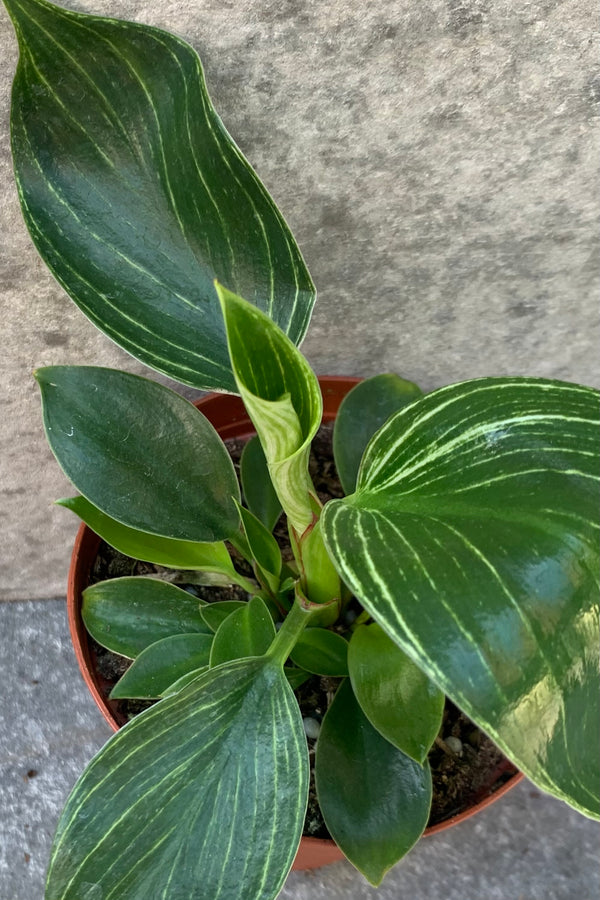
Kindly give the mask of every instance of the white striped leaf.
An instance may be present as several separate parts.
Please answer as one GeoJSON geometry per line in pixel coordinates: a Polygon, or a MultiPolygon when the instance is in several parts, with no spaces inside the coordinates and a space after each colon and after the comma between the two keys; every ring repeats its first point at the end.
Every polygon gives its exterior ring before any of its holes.
{"type": "Polygon", "coordinates": [[[306,331],[314,300],[314,288],[297,245],[273,201],[224,128],[209,99],[200,61],[193,49],[177,37],[149,26],[68,11],[42,0],[6,0],[19,39],[20,55],[12,96],[12,149],[23,215],[37,248],[59,282],[93,323],[138,359],[182,382],[199,387],[235,390],[214,282],[215,278],[244,295],[276,321],[298,343],[306,331]]]}
{"type": "Polygon", "coordinates": [[[536,784],[594,818],[598,816],[600,784],[598,634],[598,393],[589,388],[535,379],[481,379],[438,390],[394,415],[373,438],[362,461],[355,495],[327,506],[321,519],[326,542],[344,580],[387,633],[457,705],[476,721],[536,784]]]}
{"type": "Polygon", "coordinates": [[[264,659],[239,660],[205,672],[176,694],[160,702],[122,728],[94,758],[74,788],[61,817],[52,852],[45,900],[78,900],[96,895],[104,900],[193,900],[271,900],[278,894],[293,861],[301,835],[308,790],[308,754],[298,705],[280,666],[264,659]]]}
{"type": "Polygon", "coordinates": [[[307,362],[287,336],[263,313],[240,297],[217,285],[224,317],[230,356],[238,389],[259,436],[265,455],[272,482],[285,513],[298,533],[302,534],[314,519],[310,496],[316,494],[308,472],[310,444],[321,422],[322,398],[317,379],[307,362]]]}

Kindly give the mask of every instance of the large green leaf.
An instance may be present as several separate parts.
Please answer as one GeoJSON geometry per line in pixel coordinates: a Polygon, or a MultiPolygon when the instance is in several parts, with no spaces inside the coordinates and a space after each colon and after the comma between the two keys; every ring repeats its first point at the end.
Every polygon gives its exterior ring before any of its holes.
{"type": "Polygon", "coordinates": [[[36,246],[57,279],[89,318],[116,342],[145,363],[182,382],[202,388],[235,389],[218,302],[212,283],[215,277],[265,311],[298,343],[306,331],[314,299],[314,288],[300,252],[273,201],[223,127],[209,99],[200,62],[193,49],[177,37],[148,26],[67,11],[42,0],[6,0],[17,32],[20,54],[12,95],[12,151],[24,217],[36,246]]]}
{"type": "Polygon", "coordinates": [[[172,685],[181,678],[199,668],[208,666],[213,636],[201,633],[179,634],[164,638],[152,644],[143,650],[113,688],[110,695],[111,699],[131,698],[144,699],[152,699],[160,697],[172,685]]]}
{"type": "Polygon", "coordinates": [[[342,576],[374,618],[440,688],[480,725],[535,783],[589,815],[598,816],[600,784],[598,634],[598,393],[588,388],[536,379],[501,378],[472,381],[436,391],[391,417],[369,445],[362,463],[355,495],[327,506],[321,519],[327,544],[342,576]]]}
{"type": "Polygon", "coordinates": [[[190,541],[214,542],[229,537],[238,530],[239,518],[234,498],[239,499],[239,488],[231,459],[212,425],[193,405],[168,388],[144,378],[115,370],[97,367],[57,366],[38,369],[36,375],[42,394],[44,423],[49,443],[65,474],[89,501],[112,518],[132,528],[168,537],[190,541]]]}
{"type": "Polygon", "coordinates": [[[192,900],[271,900],[278,894],[294,858],[301,834],[308,789],[308,755],[298,706],[280,667],[264,659],[237,661],[206,672],[181,691],[153,706],[119,731],[98,754],[75,786],[61,817],[52,852],[45,900],[79,900],[96,895],[104,900],[192,900]]]}
{"type": "Polygon", "coordinates": [[[363,453],[370,439],[392,414],[420,397],[422,393],[417,385],[392,373],[378,375],[360,382],[352,388],[342,401],[334,424],[333,439],[333,449],[336,469],[345,493],[348,494],[355,490],[358,471],[363,453]]]}
{"type": "Polygon", "coordinates": [[[310,444],[321,422],[322,398],[317,379],[307,362],[287,336],[262,312],[242,298],[217,285],[226,328],[230,356],[237,386],[261,441],[273,485],[285,512],[296,531],[301,535],[314,519],[310,495],[316,495],[308,471],[310,444]]]}
{"type": "Polygon", "coordinates": [[[407,853],[421,835],[427,823],[431,802],[431,776],[428,764],[421,766],[384,739],[369,723],[353,694],[350,682],[347,678],[341,685],[324,718],[317,744],[315,772],[318,800],[329,832],[347,857],[373,885],[379,884],[388,869],[407,853]]]}
{"type": "Polygon", "coordinates": [[[142,651],[153,643],[169,636],[194,632],[210,634],[211,630],[203,620],[200,610],[201,601],[181,588],[154,578],[133,576],[113,579],[96,583],[83,591],[82,617],[87,630],[98,643],[114,652],[133,659],[142,651]]]}
{"type": "Polygon", "coordinates": [[[377,624],[360,626],[353,633],[348,649],[348,667],[354,693],[363,711],[373,726],[392,744],[419,763],[424,761],[439,731],[442,721],[445,699],[444,695],[377,624]]]}

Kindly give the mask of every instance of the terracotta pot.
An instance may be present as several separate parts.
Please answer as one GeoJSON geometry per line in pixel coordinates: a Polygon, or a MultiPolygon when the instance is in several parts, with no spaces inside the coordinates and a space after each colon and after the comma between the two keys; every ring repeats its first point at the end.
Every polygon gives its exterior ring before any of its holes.
{"type": "MultiPolygon", "coordinates": [[[[76,536],[68,578],[67,606],[70,631],[78,663],[89,690],[108,723],[116,731],[126,722],[125,717],[119,712],[117,702],[106,699],[108,683],[97,670],[91,642],[80,615],[83,590],[89,585],[89,578],[102,540],[83,523],[76,536]]],[[[208,394],[194,403],[215,427],[222,439],[249,437],[255,433],[253,426],[239,397],[227,394],[208,394]]],[[[434,834],[465,820],[497,800],[522,779],[522,774],[515,771],[513,766],[505,760],[492,775],[489,784],[483,787],[470,807],[462,812],[426,829],[425,835],[434,834]],[[507,781],[506,774],[511,773],[507,781]]],[[[315,868],[345,859],[334,841],[303,837],[293,867],[297,870],[315,868]]],[[[319,380],[323,395],[324,406],[323,421],[330,422],[334,420],[343,397],[361,379],[347,376],[332,377],[323,375],[319,380]]]]}

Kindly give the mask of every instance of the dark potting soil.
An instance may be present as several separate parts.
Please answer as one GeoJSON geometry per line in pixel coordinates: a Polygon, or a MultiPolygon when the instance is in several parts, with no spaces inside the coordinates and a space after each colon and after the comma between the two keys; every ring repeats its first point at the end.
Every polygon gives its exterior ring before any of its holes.
{"type": "MultiPolygon", "coordinates": [[[[429,825],[436,825],[489,796],[518,771],[485,734],[446,698],[442,726],[429,756],[433,786],[433,797],[429,825]]],[[[246,598],[247,594],[239,586],[218,586],[197,584],[186,580],[187,575],[126,557],[102,542],[89,583],[111,578],[134,575],[150,575],[174,581],[191,593],[209,602],[246,598]]],[[[332,445],[332,425],[323,425],[313,442],[309,469],[321,502],[344,496],[333,462],[332,445]]],[[[313,676],[296,691],[303,719],[314,719],[313,730],[318,728],[332,700],[340,680],[313,676]]],[[[101,682],[101,689],[106,699],[114,685],[125,672],[131,661],[105,649],[89,638],[91,650],[101,682]]],[[[311,767],[309,799],[304,828],[305,835],[323,838],[329,837],[317,800],[314,782],[314,761],[317,738],[308,736],[307,740],[311,767]]],[[[112,702],[117,717],[122,725],[156,701],[120,700],[112,702]]],[[[282,516],[273,532],[281,547],[284,558],[292,558],[285,520],[282,516]]],[[[237,471],[244,442],[233,439],[225,442],[237,471]]],[[[246,576],[252,576],[251,567],[230,547],[236,568],[246,576]]]]}

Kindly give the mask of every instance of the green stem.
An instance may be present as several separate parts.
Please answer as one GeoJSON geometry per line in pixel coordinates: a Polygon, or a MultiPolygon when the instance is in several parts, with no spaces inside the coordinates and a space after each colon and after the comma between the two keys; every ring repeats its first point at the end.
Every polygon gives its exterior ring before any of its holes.
{"type": "Polygon", "coordinates": [[[283,666],[290,654],[300,635],[313,616],[321,610],[305,606],[301,600],[296,599],[269,649],[267,654],[283,666]]]}

